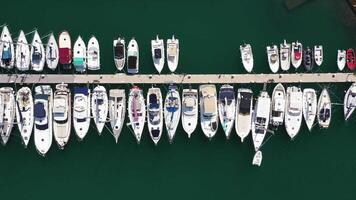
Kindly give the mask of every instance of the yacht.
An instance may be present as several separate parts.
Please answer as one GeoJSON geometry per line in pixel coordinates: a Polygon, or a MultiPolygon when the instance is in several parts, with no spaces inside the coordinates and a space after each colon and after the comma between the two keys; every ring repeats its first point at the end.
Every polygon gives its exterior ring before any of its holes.
{"type": "Polygon", "coordinates": [[[210,84],[206,84],[204,85],[200,85],[199,90],[200,96],[199,94],[200,102],[200,115],[201,125],[204,135],[210,140],[214,137],[217,132],[218,126],[218,117],[217,98],[217,94],[215,85],[210,84]]]}
{"type": "Polygon", "coordinates": [[[138,144],[140,143],[145,122],[146,116],[146,108],[142,89],[137,86],[133,86],[130,90],[128,102],[128,112],[130,123],[131,126],[135,137],[138,144]]]}
{"type": "Polygon", "coordinates": [[[14,46],[11,35],[7,26],[3,26],[3,27],[0,39],[0,49],[1,55],[0,66],[3,68],[8,69],[12,69],[14,65],[15,61],[15,53],[14,46]]]}
{"type": "Polygon", "coordinates": [[[71,39],[69,33],[66,31],[62,31],[59,36],[59,40],[58,44],[59,48],[59,62],[63,67],[65,69],[71,69],[72,56],[72,52],[71,39]]]}
{"type": "Polygon", "coordinates": [[[285,90],[284,86],[280,83],[275,86],[275,87],[272,94],[271,111],[270,120],[270,124],[276,129],[283,124],[284,120],[285,107],[286,97],[285,90]]]}
{"type": "Polygon", "coordinates": [[[21,135],[22,141],[22,142],[26,148],[30,140],[33,128],[34,120],[34,103],[33,101],[31,89],[27,87],[22,87],[17,91],[16,98],[16,118],[18,128],[21,135]]]}
{"type": "Polygon", "coordinates": [[[124,68],[126,56],[125,44],[125,40],[124,39],[119,37],[118,39],[113,41],[113,48],[114,60],[116,68],[120,71],[124,68]]]}
{"type": "Polygon", "coordinates": [[[345,121],[348,120],[355,109],[356,105],[356,83],[353,83],[347,91],[344,98],[344,113],[345,121]]]}
{"type": "Polygon", "coordinates": [[[280,55],[281,69],[284,71],[288,71],[290,67],[291,59],[291,45],[284,40],[285,41],[281,44],[280,45],[280,55]]]}
{"type": "Polygon", "coordinates": [[[149,131],[151,138],[155,145],[157,145],[161,137],[163,128],[163,103],[162,96],[160,88],[156,88],[152,87],[153,88],[149,88],[147,95],[147,123],[149,131]]]}
{"type": "Polygon", "coordinates": [[[95,36],[93,36],[89,39],[87,47],[87,64],[88,70],[99,70],[100,68],[100,50],[99,43],[95,36]]]}
{"type": "Polygon", "coordinates": [[[2,140],[1,141],[3,145],[6,145],[8,141],[13,127],[15,116],[15,101],[14,92],[12,88],[10,87],[1,87],[0,90],[0,116],[1,114],[0,121],[0,125],[1,123],[0,130],[2,140]]]}
{"type": "Polygon", "coordinates": [[[304,50],[303,55],[303,63],[306,70],[310,72],[312,70],[314,62],[313,55],[313,54],[312,50],[308,47],[304,50]]]}
{"type": "Polygon", "coordinates": [[[198,121],[198,91],[195,89],[190,89],[183,89],[182,96],[182,117],[181,115],[182,125],[184,130],[187,134],[189,139],[190,138],[192,133],[195,131],[198,121]]]}
{"type": "Polygon", "coordinates": [[[166,128],[168,135],[169,142],[172,143],[178,126],[181,114],[181,101],[180,96],[177,85],[170,85],[165,99],[164,106],[164,115],[166,128]]]}
{"type": "Polygon", "coordinates": [[[346,56],[347,54],[346,58],[347,58],[346,60],[347,66],[349,69],[349,70],[353,71],[355,68],[355,54],[353,49],[351,48],[349,48],[346,52],[346,56]]]}
{"type": "Polygon", "coordinates": [[[159,39],[158,35],[157,35],[155,40],[151,40],[151,46],[152,56],[153,62],[155,67],[159,74],[162,70],[164,66],[165,60],[164,43],[163,39],[159,39]]]}
{"type": "Polygon", "coordinates": [[[310,132],[312,128],[315,120],[317,108],[317,97],[316,92],[314,89],[310,88],[305,88],[303,91],[303,113],[304,119],[309,130],[310,132]]]}
{"type": "Polygon", "coordinates": [[[97,85],[93,90],[92,96],[91,99],[91,104],[92,114],[99,136],[102,132],[104,127],[107,120],[108,110],[108,98],[105,87],[100,85],[97,85]]]}
{"type": "Polygon", "coordinates": [[[297,69],[301,64],[303,58],[302,51],[303,53],[303,48],[301,43],[297,41],[292,43],[291,58],[291,62],[293,66],[297,69]]]}
{"type": "Polygon", "coordinates": [[[235,119],[236,103],[235,94],[233,86],[228,85],[224,85],[220,88],[219,93],[218,100],[219,114],[220,122],[223,128],[226,138],[229,139],[234,123],[235,119]]]}
{"type": "Polygon", "coordinates": [[[167,59],[168,67],[171,72],[175,72],[176,68],[177,69],[179,58],[179,41],[177,38],[176,40],[173,34],[172,38],[167,40],[167,59]]]}
{"type": "Polygon", "coordinates": [[[317,66],[321,66],[321,65],[323,61],[323,49],[322,45],[318,45],[314,46],[314,56],[315,62],[317,66]]]}
{"type": "Polygon", "coordinates": [[[17,40],[16,47],[16,66],[19,71],[26,71],[30,69],[30,47],[28,43],[25,35],[23,31],[21,30],[17,40]]]}
{"type": "Polygon", "coordinates": [[[277,73],[279,68],[279,56],[278,49],[277,45],[273,45],[271,46],[267,46],[267,54],[269,66],[271,70],[273,73],[277,73]]]}
{"type": "Polygon", "coordinates": [[[45,62],[45,52],[44,47],[42,43],[41,39],[37,31],[35,31],[31,45],[31,62],[32,70],[39,72],[43,71],[44,66],[45,62]]]}
{"type": "Polygon", "coordinates": [[[325,88],[324,88],[320,95],[318,102],[317,115],[317,119],[320,127],[323,128],[328,128],[330,124],[331,118],[331,102],[329,94],[327,89],[325,88]]]}
{"type": "Polygon", "coordinates": [[[343,71],[344,68],[346,63],[346,51],[344,50],[338,50],[337,57],[337,61],[338,69],[341,71],[343,71]]]}
{"type": "Polygon", "coordinates": [[[241,138],[241,142],[245,141],[244,140],[249,134],[251,130],[252,116],[253,110],[253,94],[252,90],[244,88],[239,88],[241,89],[238,89],[237,97],[236,114],[235,124],[235,128],[237,135],[241,138]]]}
{"type": "Polygon", "coordinates": [[[128,45],[127,54],[127,63],[128,71],[126,71],[130,74],[137,74],[139,71],[139,50],[138,45],[135,39],[133,39],[135,38],[131,39],[128,45]]]}
{"type": "Polygon", "coordinates": [[[112,134],[114,137],[116,143],[117,143],[124,123],[126,111],[126,99],[125,90],[123,89],[113,89],[109,90],[109,111],[110,123],[112,130],[112,134]]]}
{"type": "Polygon", "coordinates": [[[75,43],[74,42],[73,52],[74,50],[73,57],[73,64],[77,72],[81,72],[82,73],[86,71],[86,61],[87,55],[86,50],[86,46],[81,36],[78,36],[78,37],[75,43]]]}
{"type": "Polygon", "coordinates": [[[55,70],[57,67],[59,60],[59,50],[58,45],[54,36],[52,32],[49,37],[48,42],[46,48],[46,59],[47,67],[52,70],[55,70]]]}
{"type": "Polygon", "coordinates": [[[90,95],[90,89],[87,87],[74,87],[74,91],[73,110],[73,123],[74,129],[79,140],[83,140],[87,133],[89,129],[90,125],[90,116],[91,118],[90,110],[91,106],[90,95]]]}
{"type": "Polygon", "coordinates": [[[286,104],[285,117],[285,124],[286,130],[291,139],[294,139],[295,137],[298,133],[300,129],[302,120],[303,98],[303,94],[300,88],[298,87],[292,86],[287,88],[286,104]]]}
{"type": "Polygon", "coordinates": [[[240,50],[242,62],[244,67],[247,72],[251,73],[253,69],[254,61],[253,57],[252,48],[250,44],[242,44],[244,45],[240,45],[240,50]]]}

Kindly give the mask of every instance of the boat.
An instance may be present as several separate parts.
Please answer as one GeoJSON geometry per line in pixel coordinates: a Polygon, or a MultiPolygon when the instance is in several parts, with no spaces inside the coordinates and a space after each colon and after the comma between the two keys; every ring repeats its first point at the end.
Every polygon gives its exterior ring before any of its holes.
{"type": "Polygon", "coordinates": [[[56,85],[56,89],[54,93],[53,102],[53,132],[55,140],[57,143],[60,149],[64,149],[64,147],[68,142],[70,137],[71,129],[71,93],[69,89],[67,84],[62,83],[56,85]]]}
{"type": "Polygon", "coordinates": [[[293,66],[297,69],[301,65],[303,57],[302,52],[303,52],[303,48],[301,43],[297,41],[292,43],[291,58],[291,62],[293,66]]]}
{"type": "Polygon", "coordinates": [[[311,49],[308,47],[304,50],[303,55],[303,63],[306,70],[310,72],[313,68],[314,61],[313,57],[313,53],[311,49]]]}
{"type": "Polygon", "coordinates": [[[124,39],[119,37],[118,39],[113,41],[113,48],[114,60],[116,68],[120,71],[124,68],[126,56],[125,44],[125,40],[124,39]]]}
{"type": "Polygon", "coordinates": [[[62,31],[59,36],[59,40],[58,44],[59,48],[59,62],[63,67],[63,69],[71,69],[72,55],[71,39],[69,33],[66,31],[62,31]]]}
{"type": "Polygon", "coordinates": [[[278,49],[277,45],[271,45],[273,46],[268,46],[266,47],[267,51],[267,54],[269,66],[272,72],[275,73],[278,71],[279,67],[279,56],[278,49]]]}
{"type": "Polygon", "coordinates": [[[99,70],[100,68],[100,50],[99,43],[95,36],[93,36],[89,39],[87,47],[87,64],[88,70],[99,70]]]}
{"type": "Polygon", "coordinates": [[[346,58],[347,68],[348,66],[349,70],[353,71],[355,68],[355,54],[353,49],[352,48],[348,48],[350,49],[347,49],[346,54],[347,57],[346,58]]]}
{"type": "Polygon", "coordinates": [[[356,83],[353,83],[347,91],[344,98],[344,113],[345,121],[347,121],[348,120],[355,109],[356,105],[356,83]]]}
{"type": "Polygon", "coordinates": [[[328,128],[330,124],[331,118],[331,102],[329,94],[327,89],[325,88],[324,88],[320,95],[318,102],[317,113],[317,119],[320,127],[323,128],[328,128]]]}
{"type": "Polygon", "coordinates": [[[82,73],[86,71],[86,59],[87,55],[86,50],[86,46],[81,36],[78,36],[78,37],[75,43],[74,42],[73,52],[74,50],[73,59],[73,64],[77,72],[81,72],[82,73]]]}
{"type": "Polygon", "coordinates": [[[247,72],[251,73],[253,69],[254,61],[253,57],[252,48],[250,44],[242,44],[244,45],[240,45],[240,50],[242,62],[244,67],[247,72]]]}
{"type": "Polygon", "coordinates": [[[14,92],[12,88],[10,87],[3,87],[1,88],[0,89],[0,107],[1,105],[0,112],[0,116],[1,114],[0,121],[0,125],[1,123],[0,130],[2,140],[1,141],[3,145],[6,145],[8,141],[13,127],[15,116],[15,101],[14,92]]]}
{"type": "Polygon", "coordinates": [[[169,70],[173,73],[177,69],[179,58],[179,41],[177,38],[176,40],[173,34],[172,38],[167,40],[167,61],[169,70]]]}
{"type": "Polygon", "coordinates": [[[222,85],[219,91],[218,102],[219,114],[220,122],[223,128],[226,138],[229,139],[234,123],[235,119],[236,103],[234,88],[233,86],[229,85],[222,85]]]}
{"type": "Polygon", "coordinates": [[[284,40],[285,41],[281,44],[280,45],[280,59],[281,69],[284,71],[286,71],[290,69],[291,57],[291,45],[284,40]]]}
{"type": "Polygon", "coordinates": [[[170,85],[168,89],[168,92],[165,99],[164,106],[164,114],[165,124],[168,135],[169,142],[172,143],[178,126],[181,114],[181,101],[180,96],[177,85],[170,85]]]}
{"type": "Polygon", "coordinates": [[[285,90],[284,86],[280,83],[275,86],[275,87],[272,94],[271,110],[270,119],[270,124],[274,127],[272,128],[276,129],[283,124],[284,120],[285,107],[286,97],[285,90]]]}
{"type": "Polygon", "coordinates": [[[255,152],[259,151],[263,143],[263,141],[267,132],[268,127],[269,123],[270,112],[271,100],[267,92],[267,91],[262,90],[259,95],[256,103],[254,113],[253,111],[252,124],[252,136],[255,152]]]}
{"type": "Polygon", "coordinates": [[[16,98],[16,106],[15,104],[16,112],[16,119],[18,128],[21,135],[22,141],[22,142],[26,148],[30,140],[33,128],[34,120],[34,103],[33,101],[31,89],[27,87],[22,87],[17,91],[16,98]]]}
{"type": "Polygon", "coordinates": [[[110,123],[112,130],[112,134],[114,137],[116,143],[117,143],[124,123],[126,111],[126,99],[125,90],[123,89],[113,89],[109,90],[109,111],[110,123]]]}
{"type": "Polygon", "coordinates": [[[90,125],[90,116],[91,118],[90,111],[91,106],[90,95],[90,89],[87,87],[74,87],[73,111],[73,124],[75,132],[77,136],[80,141],[83,140],[87,133],[89,129],[90,125]]]}
{"type": "Polygon", "coordinates": [[[285,119],[285,126],[287,133],[290,137],[293,140],[298,133],[300,129],[302,120],[303,98],[303,94],[300,88],[298,87],[292,86],[287,88],[286,102],[285,119]]]}
{"type": "Polygon", "coordinates": [[[140,143],[145,122],[146,116],[146,110],[144,98],[142,89],[137,86],[133,86],[130,90],[128,102],[128,112],[130,123],[131,126],[135,137],[138,144],[140,143]]]}
{"type": "Polygon", "coordinates": [[[252,90],[244,88],[240,88],[238,89],[237,98],[235,126],[235,130],[237,134],[241,139],[241,142],[245,141],[244,140],[249,134],[251,130],[252,119],[253,107],[253,94],[252,90]]]}
{"type": "Polygon", "coordinates": [[[14,46],[11,35],[7,26],[3,26],[3,27],[0,39],[0,53],[1,59],[0,66],[6,69],[12,69],[14,65],[15,61],[15,53],[14,46]]]}
{"type": "Polygon", "coordinates": [[[128,71],[126,71],[130,74],[137,74],[139,71],[139,48],[137,43],[135,39],[133,37],[128,44],[127,55],[127,65],[128,71]]]}
{"type": "Polygon", "coordinates": [[[37,31],[35,31],[31,45],[31,62],[32,70],[39,72],[43,71],[44,66],[45,62],[45,52],[44,47],[42,43],[41,39],[37,31]]]}
{"type": "Polygon", "coordinates": [[[52,142],[53,124],[52,116],[53,94],[51,87],[48,85],[41,85],[35,87],[34,116],[35,120],[34,135],[34,139],[37,152],[41,155],[45,156],[51,146],[52,142]]]}
{"type": "Polygon", "coordinates": [[[23,31],[21,30],[17,40],[16,47],[16,54],[15,52],[16,60],[16,66],[19,71],[26,71],[30,69],[30,47],[28,43],[25,35],[23,31]]]}
{"type": "Polygon", "coordinates": [[[337,61],[338,69],[341,71],[343,71],[344,68],[346,63],[346,51],[344,50],[338,50],[337,57],[337,61]]]}
{"type": "Polygon", "coordinates": [[[198,91],[195,89],[189,88],[191,89],[183,89],[182,96],[182,117],[181,115],[182,125],[184,130],[187,134],[190,139],[191,135],[195,130],[197,126],[198,120],[198,91]]]}
{"type": "Polygon", "coordinates": [[[305,88],[303,91],[303,113],[304,119],[309,130],[310,132],[312,128],[315,120],[317,109],[317,96],[315,90],[311,88],[305,88]]]}
{"type": "Polygon", "coordinates": [[[147,123],[150,136],[155,145],[157,145],[161,137],[163,129],[163,103],[162,96],[160,88],[156,88],[152,87],[153,88],[149,88],[147,95],[147,123]]]}
{"type": "Polygon", "coordinates": [[[260,151],[255,152],[255,156],[254,154],[252,165],[255,165],[259,167],[261,165],[263,156],[262,157],[262,152],[260,151]]]}
{"type": "Polygon", "coordinates": [[[151,40],[151,46],[152,56],[153,62],[155,67],[159,74],[162,70],[164,66],[165,60],[164,43],[163,39],[159,39],[158,35],[157,35],[155,40],[151,40]]]}
{"type": "Polygon", "coordinates": [[[314,56],[315,62],[317,66],[321,66],[321,65],[323,61],[323,49],[322,45],[315,45],[314,48],[314,56]]]}
{"type": "Polygon", "coordinates": [[[206,84],[204,85],[200,85],[199,89],[200,107],[200,113],[201,127],[205,136],[210,140],[214,137],[217,132],[218,128],[218,117],[217,98],[217,94],[215,85],[210,84],[206,84]]]}
{"type": "Polygon", "coordinates": [[[48,42],[46,48],[46,59],[47,67],[52,70],[55,70],[57,67],[59,60],[59,50],[58,45],[54,36],[52,32],[49,37],[48,42]]]}
{"type": "Polygon", "coordinates": [[[91,104],[92,114],[99,136],[102,132],[104,127],[107,120],[108,110],[108,98],[105,87],[100,85],[97,85],[93,90],[92,96],[91,99],[91,104]]]}

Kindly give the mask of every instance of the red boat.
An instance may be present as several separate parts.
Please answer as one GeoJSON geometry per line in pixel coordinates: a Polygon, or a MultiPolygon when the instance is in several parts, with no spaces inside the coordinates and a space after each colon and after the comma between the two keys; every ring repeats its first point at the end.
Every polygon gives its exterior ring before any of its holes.
{"type": "Polygon", "coordinates": [[[67,31],[63,31],[59,36],[59,61],[63,66],[63,68],[68,69],[70,69],[71,68],[72,56],[71,39],[69,34],[67,31]]]}
{"type": "Polygon", "coordinates": [[[347,65],[348,67],[352,72],[355,68],[355,54],[353,49],[351,48],[350,47],[347,51],[347,65]]]}

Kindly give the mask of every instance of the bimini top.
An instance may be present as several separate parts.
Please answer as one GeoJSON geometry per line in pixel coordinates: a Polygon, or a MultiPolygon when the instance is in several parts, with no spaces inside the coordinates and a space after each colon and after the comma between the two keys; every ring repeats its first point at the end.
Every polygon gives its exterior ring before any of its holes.
{"type": "Polygon", "coordinates": [[[157,102],[157,98],[156,94],[150,94],[149,97],[149,104],[150,102],[149,109],[153,110],[151,109],[159,109],[159,106],[157,102]]]}
{"type": "Polygon", "coordinates": [[[154,56],[157,60],[158,59],[162,58],[162,54],[161,49],[154,49],[154,56]]]}
{"type": "Polygon", "coordinates": [[[136,69],[137,68],[136,63],[137,65],[137,57],[135,56],[129,56],[128,59],[128,68],[132,69],[136,69]]]}
{"type": "Polygon", "coordinates": [[[123,59],[124,57],[124,48],[125,48],[123,44],[118,42],[117,43],[115,47],[114,46],[114,50],[115,58],[118,59],[123,59]]]}
{"type": "Polygon", "coordinates": [[[225,98],[229,101],[232,101],[234,98],[234,92],[232,88],[225,88],[221,90],[220,95],[219,95],[221,100],[224,100],[225,98]]]}
{"type": "Polygon", "coordinates": [[[241,92],[241,97],[242,97],[240,101],[239,110],[239,112],[243,114],[247,114],[250,113],[251,103],[252,93],[246,92],[241,92]]]}
{"type": "Polygon", "coordinates": [[[86,87],[75,87],[74,89],[74,93],[79,94],[85,94],[83,95],[88,96],[88,88],[86,87]]]}

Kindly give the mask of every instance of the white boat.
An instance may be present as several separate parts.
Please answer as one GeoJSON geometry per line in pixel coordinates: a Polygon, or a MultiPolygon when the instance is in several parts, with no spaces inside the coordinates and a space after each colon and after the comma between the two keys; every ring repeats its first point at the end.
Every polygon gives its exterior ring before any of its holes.
{"type": "Polygon", "coordinates": [[[21,135],[22,141],[22,142],[26,148],[30,140],[33,128],[34,120],[34,104],[31,89],[27,87],[22,87],[17,91],[16,98],[16,117],[17,125],[21,135]]]}
{"type": "Polygon", "coordinates": [[[235,94],[233,86],[227,85],[222,85],[219,91],[218,101],[219,113],[220,122],[223,128],[226,138],[229,139],[234,123],[235,119],[236,103],[235,94]]]}
{"type": "Polygon", "coordinates": [[[32,70],[39,72],[43,71],[44,66],[45,62],[45,52],[44,47],[42,43],[41,39],[37,31],[35,31],[31,45],[31,62],[32,70]]]}
{"type": "Polygon", "coordinates": [[[163,103],[162,96],[160,88],[149,88],[147,95],[147,123],[150,136],[155,145],[158,143],[161,137],[163,129],[163,103]]]}
{"type": "Polygon", "coordinates": [[[263,141],[267,132],[268,127],[269,123],[271,100],[267,92],[263,90],[260,93],[256,103],[254,113],[253,111],[252,126],[252,136],[255,152],[259,151],[263,143],[263,141]]]}
{"type": "Polygon", "coordinates": [[[250,44],[242,44],[244,45],[240,45],[240,50],[242,62],[244,67],[247,72],[252,72],[254,64],[254,60],[252,50],[252,48],[250,44]]]}
{"type": "Polygon", "coordinates": [[[316,92],[314,89],[310,88],[305,88],[303,91],[303,113],[304,119],[309,130],[310,132],[312,128],[315,120],[317,109],[317,97],[316,92]]]}
{"type": "Polygon", "coordinates": [[[137,74],[139,71],[139,48],[137,43],[135,39],[133,37],[128,44],[127,53],[127,65],[128,71],[126,71],[130,74],[137,74]]]}
{"type": "Polygon", "coordinates": [[[72,48],[71,39],[69,33],[66,31],[62,31],[59,36],[58,44],[59,48],[59,61],[61,65],[62,65],[64,69],[71,69],[72,55],[72,48]]]}
{"type": "Polygon", "coordinates": [[[314,56],[315,62],[317,66],[321,66],[321,65],[323,61],[323,49],[322,45],[315,45],[314,48],[314,56]]]}
{"type": "Polygon", "coordinates": [[[83,140],[87,133],[89,129],[90,125],[90,116],[91,118],[90,110],[91,106],[90,95],[90,89],[86,87],[75,87],[74,90],[73,111],[73,123],[74,129],[79,140],[83,140]]]}
{"type": "Polygon", "coordinates": [[[207,84],[203,85],[200,85],[199,89],[200,107],[200,115],[201,125],[204,135],[210,140],[214,137],[217,132],[218,128],[218,117],[217,98],[217,94],[215,85],[207,84]]]}
{"type": "Polygon", "coordinates": [[[170,85],[165,99],[164,106],[164,114],[165,124],[168,135],[169,142],[172,143],[180,120],[181,114],[181,101],[180,96],[177,85],[170,85]]]}
{"type": "Polygon", "coordinates": [[[25,35],[23,31],[21,30],[17,40],[16,47],[16,66],[18,70],[22,71],[26,71],[30,69],[30,47],[28,43],[25,35]]]}
{"type": "Polygon", "coordinates": [[[130,90],[128,102],[128,113],[131,127],[132,127],[133,132],[136,139],[137,143],[140,143],[145,122],[146,116],[146,110],[144,98],[142,89],[137,86],[133,86],[130,90]]]}
{"type": "Polygon", "coordinates": [[[172,38],[167,40],[167,59],[168,67],[171,72],[175,72],[176,68],[177,69],[179,58],[179,41],[177,38],[176,40],[173,34],[172,38]]]}
{"type": "Polygon", "coordinates": [[[99,136],[102,132],[104,127],[107,120],[108,110],[108,98],[105,87],[103,86],[97,85],[93,90],[93,91],[91,99],[91,104],[92,114],[99,136]]]}
{"type": "Polygon", "coordinates": [[[125,90],[123,89],[113,89],[109,90],[109,111],[110,123],[112,130],[112,134],[115,138],[115,142],[117,143],[124,123],[126,111],[126,99],[125,90]]]}
{"type": "Polygon", "coordinates": [[[244,140],[249,134],[251,130],[252,119],[253,109],[253,94],[252,90],[244,88],[239,88],[241,89],[238,89],[237,97],[236,114],[235,124],[235,128],[237,135],[241,138],[241,142],[245,141],[244,140]]]}
{"type": "Polygon", "coordinates": [[[126,56],[125,44],[125,40],[124,39],[119,37],[118,39],[113,41],[113,50],[114,60],[116,68],[120,71],[124,68],[126,56]]]}
{"type": "Polygon", "coordinates": [[[195,131],[198,121],[198,91],[195,89],[183,89],[182,96],[182,117],[181,115],[182,124],[184,131],[188,134],[188,138],[190,138],[192,133],[195,131]]]}
{"type": "Polygon", "coordinates": [[[159,39],[157,35],[155,40],[151,40],[151,46],[152,56],[153,62],[155,67],[159,74],[162,70],[164,66],[165,60],[164,43],[163,39],[159,39]]]}
{"type": "Polygon", "coordinates": [[[45,156],[50,148],[52,143],[53,123],[52,116],[53,94],[51,87],[48,85],[35,86],[35,94],[34,115],[35,121],[34,134],[34,138],[36,149],[40,155],[45,156]]]}
{"type": "Polygon", "coordinates": [[[285,124],[286,130],[291,139],[295,139],[294,138],[298,133],[300,129],[302,120],[303,100],[303,94],[300,88],[298,87],[292,86],[287,88],[286,104],[285,117],[285,124]]]}
{"type": "Polygon", "coordinates": [[[303,49],[302,44],[299,42],[297,41],[292,43],[291,58],[291,62],[293,66],[297,69],[301,65],[302,61],[303,49]]]}
{"type": "Polygon", "coordinates": [[[6,145],[8,141],[13,127],[15,116],[15,101],[14,92],[12,88],[10,87],[3,87],[1,88],[0,89],[0,116],[1,114],[0,121],[0,131],[2,140],[1,141],[3,145],[6,145]]]}
{"type": "Polygon", "coordinates": [[[46,59],[47,67],[52,70],[55,70],[57,67],[59,60],[59,50],[58,45],[54,36],[52,32],[51,35],[49,37],[48,42],[46,48],[46,59]]]}
{"type": "Polygon", "coordinates": [[[0,39],[0,54],[1,58],[0,62],[0,66],[6,69],[12,69],[14,65],[15,61],[15,53],[14,46],[11,35],[9,31],[7,25],[3,26],[3,27],[0,39]]]}
{"type": "Polygon", "coordinates": [[[356,105],[356,83],[353,83],[347,91],[344,98],[344,113],[345,121],[347,121],[350,117],[355,109],[356,105]]]}
{"type": "Polygon", "coordinates": [[[256,151],[253,159],[252,165],[260,166],[262,162],[262,157],[263,159],[262,153],[261,151],[257,151],[257,153],[256,151]]]}
{"type": "Polygon", "coordinates": [[[86,71],[86,65],[87,65],[86,61],[87,55],[86,50],[86,46],[81,36],[78,36],[78,37],[75,43],[74,42],[73,52],[74,50],[73,57],[73,64],[77,72],[81,72],[82,73],[86,71]]]}
{"type": "Polygon", "coordinates": [[[341,72],[345,67],[346,61],[346,51],[344,50],[338,50],[337,57],[337,62],[338,68],[341,72]]]}
{"type": "Polygon", "coordinates": [[[87,47],[87,64],[88,70],[99,70],[100,68],[100,50],[99,43],[95,36],[93,36],[89,39],[87,47]]]}
{"type": "Polygon", "coordinates": [[[275,86],[275,87],[272,94],[271,113],[270,118],[270,123],[275,129],[282,125],[284,121],[285,106],[286,98],[285,90],[284,86],[280,83],[275,86]]]}
{"type": "Polygon", "coordinates": [[[273,73],[277,73],[279,69],[279,56],[278,49],[277,45],[272,45],[274,46],[268,46],[266,47],[267,51],[267,54],[269,66],[271,70],[273,73]]]}
{"type": "Polygon", "coordinates": [[[280,45],[280,55],[281,69],[284,71],[286,71],[290,69],[291,57],[291,45],[284,40],[285,41],[281,44],[280,45]]]}
{"type": "Polygon", "coordinates": [[[331,102],[329,94],[326,88],[324,88],[320,95],[318,102],[317,117],[318,122],[320,127],[323,128],[328,128],[330,124],[331,118],[331,102]]]}
{"type": "Polygon", "coordinates": [[[53,99],[53,131],[54,137],[60,149],[64,149],[64,147],[68,142],[70,137],[71,129],[71,93],[69,89],[67,84],[61,83],[63,84],[57,84],[53,99]]]}

